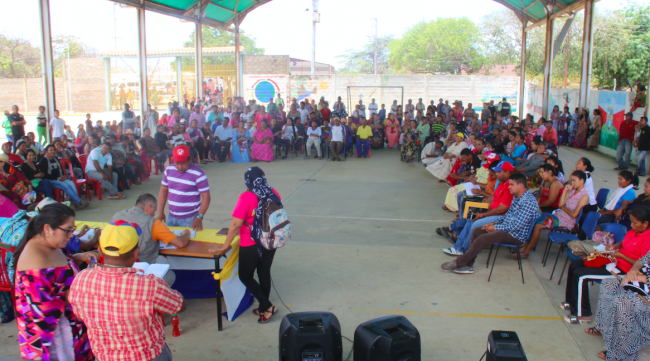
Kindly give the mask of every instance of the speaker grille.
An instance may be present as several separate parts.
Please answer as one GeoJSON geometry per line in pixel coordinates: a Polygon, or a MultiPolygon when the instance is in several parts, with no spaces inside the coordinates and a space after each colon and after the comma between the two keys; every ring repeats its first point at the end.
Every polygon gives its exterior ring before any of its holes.
{"type": "Polygon", "coordinates": [[[320,316],[312,315],[307,315],[309,316],[304,316],[300,317],[300,321],[307,322],[311,322],[320,321],[321,319],[321,317],[320,316]]]}
{"type": "Polygon", "coordinates": [[[380,326],[383,330],[386,330],[396,328],[400,325],[400,323],[396,321],[389,321],[387,322],[381,323],[380,326]]]}

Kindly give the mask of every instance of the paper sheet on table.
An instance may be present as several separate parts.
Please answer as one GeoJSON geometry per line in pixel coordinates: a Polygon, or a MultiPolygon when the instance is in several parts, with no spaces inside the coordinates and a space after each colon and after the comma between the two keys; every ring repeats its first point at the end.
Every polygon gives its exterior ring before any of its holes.
{"type": "Polygon", "coordinates": [[[161,241],[159,241],[159,245],[160,249],[176,249],[178,248],[170,243],[166,244],[161,241]]]}
{"type": "Polygon", "coordinates": [[[164,277],[170,268],[170,264],[151,264],[144,262],[136,262],[132,267],[143,270],[145,275],[152,274],[160,278],[164,277]]]}
{"type": "MultiPolygon", "coordinates": [[[[196,235],[196,231],[194,230],[190,230],[190,239],[195,239],[196,235]]],[[[181,236],[181,233],[185,230],[172,230],[174,229],[170,230],[178,236],[181,236]]]]}
{"type": "MultiPolygon", "coordinates": [[[[91,228],[84,236],[79,238],[82,242],[88,242],[94,237],[95,233],[95,229],[93,228],[91,228]]],[[[76,235],[80,234],[79,233],[79,231],[77,231],[73,233],[76,235]]]]}

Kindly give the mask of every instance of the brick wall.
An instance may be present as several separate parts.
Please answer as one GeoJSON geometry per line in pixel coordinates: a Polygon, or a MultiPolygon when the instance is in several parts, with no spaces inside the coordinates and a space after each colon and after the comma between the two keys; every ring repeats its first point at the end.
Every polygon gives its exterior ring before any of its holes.
{"type": "MultiPolygon", "coordinates": [[[[76,112],[105,112],[105,92],[103,59],[99,58],[79,58],[70,60],[70,67],[71,75],[70,82],[72,86],[72,109],[76,112]]],[[[44,104],[44,84],[42,78],[29,78],[25,79],[0,79],[0,111],[10,110],[12,105],[17,104],[23,112],[36,112],[39,106],[44,104]]],[[[55,78],[55,98],[57,109],[63,112],[68,111],[68,88],[67,60],[64,60],[64,78],[55,78]]]]}
{"type": "Polygon", "coordinates": [[[243,55],[243,74],[289,74],[289,56],[277,55],[278,56],[258,55],[243,55]]]}

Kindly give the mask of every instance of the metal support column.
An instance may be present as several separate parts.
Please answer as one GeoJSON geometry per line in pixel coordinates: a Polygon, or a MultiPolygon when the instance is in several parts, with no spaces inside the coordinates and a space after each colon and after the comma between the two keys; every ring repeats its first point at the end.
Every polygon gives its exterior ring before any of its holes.
{"type": "Polygon", "coordinates": [[[176,57],[177,77],[177,100],[179,104],[182,104],[183,87],[182,78],[182,57],[178,56],[176,57]]]}
{"type": "Polygon", "coordinates": [[[195,66],[196,84],[196,88],[195,95],[197,99],[203,99],[203,86],[202,63],[202,24],[197,22],[195,25],[195,66]]]}
{"type": "Polygon", "coordinates": [[[138,19],[137,23],[138,27],[138,57],[139,71],[140,93],[140,109],[141,121],[144,122],[145,118],[146,107],[148,102],[148,92],[147,69],[146,37],[145,15],[144,4],[144,0],[139,0],[143,7],[137,9],[137,13],[138,19]]]}
{"type": "MultiPolygon", "coordinates": [[[[42,69],[44,84],[44,104],[46,108],[47,118],[50,119],[54,118],[54,111],[56,110],[55,89],[53,66],[53,56],[51,32],[51,25],[49,0],[38,0],[39,7],[41,31],[42,54],[42,69]]],[[[48,144],[51,142],[50,131],[46,132],[46,139],[48,144]]]]}
{"type": "Polygon", "coordinates": [[[583,42],[582,56],[581,77],[579,95],[579,101],[578,103],[579,107],[587,107],[591,81],[592,65],[593,35],[593,26],[594,4],[593,0],[586,0],[584,10],[584,19],[583,42]]]}
{"type": "Polygon", "coordinates": [[[112,106],[111,101],[112,101],[111,96],[111,87],[110,66],[110,58],[104,58],[104,67],[105,77],[106,107],[106,111],[110,111],[112,106]]]}
{"type": "Polygon", "coordinates": [[[240,87],[241,89],[242,79],[240,76],[241,66],[240,43],[240,19],[238,14],[234,19],[235,27],[235,86],[235,96],[241,96],[240,87]]]}
{"type": "Polygon", "coordinates": [[[543,83],[542,106],[542,116],[548,120],[550,111],[549,109],[550,105],[550,100],[552,77],[553,49],[554,45],[553,40],[553,28],[554,20],[547,16],[546,25],[545,48],[544,75],[543,83]]]}
{"type": "Polygon", "coordinates": [[[647,96],[646,102],[645,115],[647,118],[650,114],[650,68],[649,71],[649,75],[648,86],[646,90],[646,98],[647,96]]]}
{"type": "Polygon", "coordinates": [[[519,118],[524,119],[525,86],[526,72],[526,60],[527,40],[527,36],[526,27],[527,21],[524,20],[522,23],[521,44],[521,51],[520,58],[521,56],[520,65],[520,84],[518,104],[519,106],[519,118]]]}

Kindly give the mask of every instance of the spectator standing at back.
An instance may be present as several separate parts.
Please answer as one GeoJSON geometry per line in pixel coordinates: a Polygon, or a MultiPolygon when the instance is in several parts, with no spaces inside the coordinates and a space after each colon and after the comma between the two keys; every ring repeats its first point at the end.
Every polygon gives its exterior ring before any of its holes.
{"type": "Polygon", "coordinates": [[[634,138],[635,128],[636,124],[633,120],[633,112],[629,112],[625,114],[625,121],[620,124],[619,135],[617,143],[617,154],[616,159],[619,166],[613,170],[627,170],[629,166],[632,149],[632,145],[634,138]]]}
{"type": "Polygon", "coordinates": [[[391,114],[396,115],[397,113],[398,107],[397,100],[394,100],[391,106],[389,114],[391,114]]]}
{"type": "Polygon", "coordinates": [[[68,299],[74,311],[88,327],[88,336],[94,356],[103,361],[140,360],[172,361],[172,354],[165,342],[165,332],[162,314],[175,314],[185,311],[186,304],[181,294],[168,286],[164,280],[154,275],[145,275],[133,266],[139,255],[140,247],[138,243],[143,230],[135,223],[129,223],[120,220],[107,225],[102,232],[98,246],[105,262],[78,274],[71,285],[68,299]]]}
{"type": "Polygon", "coordinates": [[[415,110],[417,111],[417,116],[418,114],[421,118],[422,117],[424,116],[425,106],[423,102],[422,103],[422,98],[419,98],[418,102],[415,106],[415,110]]]}
{"type": "Polygon", "coordinates": [[[498,109],[503,117],[506,117],[510,115],[511,111],[511,106],[507,101],[506,97],[503,97],[498,109]]]}
{"type": "Polygon", "coordinates": [[[637,174],[640,176],[645,176],[647,167],[647,159],[650,149],[650,126],[648,126],[648,117],[644,116],[640,118],[640,132],[637,141],[636,147],[639,155],[638,160],[637,174]]]}
{"type": "Polygon", "coordinates": [[[12,105],[12,113],[8,117],[10,124],[11,129],[12,139],[17,141],[17,140],[21,139],[25,136],[25,132],[24,127],[26,122],[23,116],[19,112],[19,107],[16,105],[12,105]]]}
{"type": "Polygon", "coordinates": [[[300,104],[300,108],[298,111],[300,114],[300,119],[301,123],[305,124],[307,122],[310,112],[310,111],[306,106],[305,102],[301,100],[300,104]]]}
{"type": "Polygon", "coordinates": [[[129,129],[133,129],[134,128],[134,124],[136,120],[136,116],[134,112],[130,110],[130,105],[127,103],[124,104],[124,109],[125,109],[122,113],[121,117],[123,125],[123,130],[129,129]]]}
{"type": "Polygon", "coordinates": [[[100,182],[102,187],[106,188],[109,193],[109,199],[120,199],[125,198],[123,194],[119,192],[117,187],[118,181],[118,175],[112,169],[112,157],[110,153],[112,146],[110,142],[105,142],[102,146],[91,150],[88,156],[85,171],[88,178],[96,180],[100,182]]]}
{"type": "Polygon", "coordinates": [[[144,129],[149,129],[152,131],[150,132],[155,132],[157,124],[158,124],[159,120],[159,114],[156,110],[152,108],[151,104],[147,104],[147,110],[145,114],[145,122],[143,128],[144,129]]]}
{"type": "Polygon", "coordinates": [[[408,99],[408,103],[406,104],[404,108],[404,112],[410,115],[412,119],[414,116],[415,107],[412,103],[412,99],[408,99]]]}
{"type": "Polygon", "coordinates": [[[54,110],[54,118],[51,119],[49,124],[52,137],[52,141],[59,139],[64,133],[65,135],[65,122],[63,119],[59,118],[59,114],[60,114],[58,110],[54,110]]]}
{"type": "Polygon", "coordinates": [[[168,227],[188,227],[198,231],[203,230],[202,221],[211,201],[209,184],[205,172],[195,164],[191,163],[189,146],[183,145],[173,149],[173,155],[174,164],[167,167],[164,173],[158,201],[158,220],[166,223],[168,227]],[[169,215],[167,221],[164,211],[165,205],[169,199],[169,215]]]}
{"type": "Polygon", "coordinates": [[[48,128],[47,126],[48,124],[47,117],[45,114],[46,108],[43,106],[39,106],[39,112],[37,115],[37,132],[39,137],[37,142],[43,145],[47,143],[47,137],[46,133],[48,128]]]}
{"type": "Polygon", "coordinates": [[[375,98],[372,98],[370,104],[368,104],[369,117],[372,119],[373,115],[377,113],[378,113],[379,108],[377,103],[375,103],[375,98]]]}
{"type": "Polygon", "coordinates": [[[284,108],[285,103],[283,98],[282,98],[280,93],[278,93],[276,98],[275,101],[276,106],[282,105],[284,108]]]}
{"type": "Polygon", "coordinates": [[[197,120],[199,129],[203,128],[203,124],[206,122],[206,118],[204,114],[200,111],[200,106],[196,105],[194,109],[195,111],[190,116],[189,120],[189,124],[191,124],[193,120],[197,120]]]}

